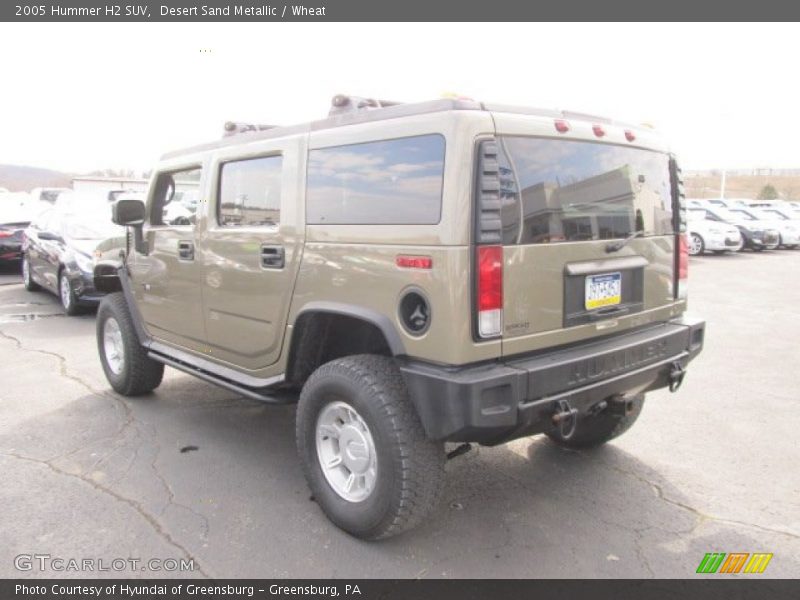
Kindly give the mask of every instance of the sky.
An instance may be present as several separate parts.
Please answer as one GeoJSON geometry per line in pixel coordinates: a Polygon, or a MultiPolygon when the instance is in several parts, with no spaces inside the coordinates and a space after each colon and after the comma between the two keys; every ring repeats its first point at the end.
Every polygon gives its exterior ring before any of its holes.
{"type": "Polygon", "coordinates": [[[0,55],[4,57],[0,78],[0,163],[30,165],[78,173],[107,168],[149,170],[163,152],[219,138],[225,120],[285,125],[325,117],[333,95],[341,93],[403,101],[430,100],[448,92],[491,102],[587,112],[631,122],[648,122],[667,137],[685,169],[800,168],[800,79],[797,75],[800,52],[800,24],[535,24],[141,23],[1,23],[0,55]]]}

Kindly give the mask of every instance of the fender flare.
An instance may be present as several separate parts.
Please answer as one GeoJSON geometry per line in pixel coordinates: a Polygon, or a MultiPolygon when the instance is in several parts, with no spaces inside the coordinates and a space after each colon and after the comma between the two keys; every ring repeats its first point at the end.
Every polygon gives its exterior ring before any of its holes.
{"type": "Polygon", "coordinates": [[[296,324],[303,315],[310,313],[321,313],[334,314],[351,317],[370,323],[381,331],[393,356],[406,355],[404,344],[396,326],[388,316],[377,311],[357,305],[324,301],[313,301],[304,305],[296,315],[293,321],[293,338],[296,324]]]}

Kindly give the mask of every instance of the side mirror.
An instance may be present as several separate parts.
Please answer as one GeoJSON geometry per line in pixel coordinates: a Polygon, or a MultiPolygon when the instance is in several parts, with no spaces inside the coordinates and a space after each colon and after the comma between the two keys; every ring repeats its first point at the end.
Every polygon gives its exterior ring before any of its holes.
{"type": "Polygon", "coordinates": [[[40,240],[60,242],[63,242],[63,237],[51,232],[43,231],[38,233],[38,237],[40,240]]]}
{"type": "Polygon", "coordinates": [[[112,221],[118,225],[132,227],[134,235],[134,244],[136,252],[147,256],[149,249],[143,235],[143,225],[145,221],[146,211],[144,201],[137,199],[119,199],[112,203],[112,221]]]}
{"type": "Polygon", "coordinates": [[[112,203],[112,221],[118,225],[139,227],[145,222],[145,206],[144,202],[138,199],[121,199],[112,203]]]}

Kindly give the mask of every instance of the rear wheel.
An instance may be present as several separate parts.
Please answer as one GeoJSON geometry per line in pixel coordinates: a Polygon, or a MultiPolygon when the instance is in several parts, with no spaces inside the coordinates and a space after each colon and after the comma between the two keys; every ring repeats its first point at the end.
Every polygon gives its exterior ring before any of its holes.
{"type": "Polygon", "coordinates": [[[164,365],[148,357],[145,349],[141,345],[122,292],[107,295],[102,301],[97,312],[96,330],[98,349],[103,369],[108,380],[114,390],[125,396],[135,396],[150,392],[160,384],[163,377],[164,365]]]}
{"type": "Polygon", "coordinates": [[[698,234],[692,233],[690,234],[689,255],[695,256],[703,254],[705,247],[703,238],[698,234]]]}
{"type": "Polygon", "coordinates": [[[21,267],[23,283],[26,290],[31,291],[38,291],[42,289],[38,284],[33,281],[31,271],[30,262],[28,256],[24,255],[22,259],[22,263],[21,267]]]}
{"type": "Polygon", "coordinates": [[[337,359],[322,366],[314,372],[303,387],[297,411],[296,435],[298,450],[303,470],[314,498],[329,519],[346,532],[363,539],[373,540],[392,536],[418,525],[437,505],[443,488],[445,455],[443,444],[428,440],[409,398],[401,374],[390,357],[361,355],[337,359]]]}
{"type": "Polygon", "coordinates": [[[565,438],[559,431],[547,432],[548,437],[559,446],[575,449],[585,449],[599,446],[621,435],[633,426],[642,411],[644,400],[644,394],[640,394],[629,401],[627,413],[623,415],[617,415],[612,413],[607,409],[596,415],[584,415],[579,417],[572,435],[565,438]]]}

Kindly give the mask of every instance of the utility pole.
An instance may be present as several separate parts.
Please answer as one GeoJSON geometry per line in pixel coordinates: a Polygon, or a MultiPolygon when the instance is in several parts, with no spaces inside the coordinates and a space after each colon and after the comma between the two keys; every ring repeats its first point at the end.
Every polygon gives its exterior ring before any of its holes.
{"type": "Polygon", "coordinates": [[[726,176],[726,170],[722,169],[720,193],[720,198],[723,199],[725,198],[726,176]]]}

